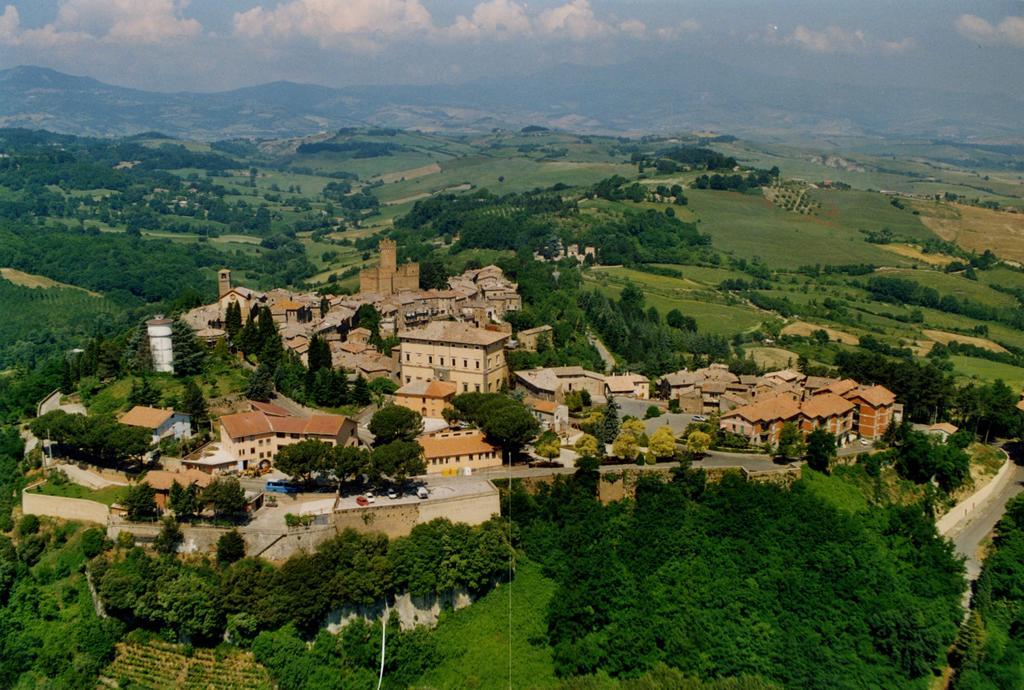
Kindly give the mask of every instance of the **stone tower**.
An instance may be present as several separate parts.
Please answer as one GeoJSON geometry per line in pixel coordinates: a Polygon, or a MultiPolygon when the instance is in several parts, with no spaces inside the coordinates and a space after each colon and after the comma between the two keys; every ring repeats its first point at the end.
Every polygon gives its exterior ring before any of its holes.
{"type": "Polygon", "coordinates": [[[392,276],[396,272],[397,266],[397,247],[395,241],[391,239],[382,239],[379,243],[379,269],[381,274],[385,276],[392,276]]]}
{"type": "Polygon", "coordinates": [[[223,298],[231,289],[231,270],[226,268],[219,271],[219,288],[218,299],[223,298]]]}

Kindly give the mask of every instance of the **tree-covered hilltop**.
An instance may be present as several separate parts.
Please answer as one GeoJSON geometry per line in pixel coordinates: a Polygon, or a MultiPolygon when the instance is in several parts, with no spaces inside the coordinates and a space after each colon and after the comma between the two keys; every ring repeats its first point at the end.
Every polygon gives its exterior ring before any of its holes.
{"type": "Polygon", "coordinates": [[[541,562],[559,585],[548,610],[548,641],[553,649],[556,672],[563,676],[601,672],[629,678],[664,664],[705,680],[747,674],[788,687],[927,687],[933,674],[944,666],[945,650],[956,635],[964,569],[920,507],[887,507],[855,515],[833,508],[797,484],[792,491],[728,476],[719,484],[705,486],[701,472],[680,469],[672,481],[640,480],[635,499],[603,506],[595,496],[597,472],[580,470],[572,479],[560,480],[533,497],[516,488],[509,513],[520,531],[524,552],[541,562]]]}

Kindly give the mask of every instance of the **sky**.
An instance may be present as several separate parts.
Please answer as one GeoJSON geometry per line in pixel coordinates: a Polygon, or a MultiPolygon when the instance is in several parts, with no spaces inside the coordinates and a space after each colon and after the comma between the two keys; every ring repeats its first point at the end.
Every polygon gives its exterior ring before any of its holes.
{"type": "Polygon", "coordinates": [[[338,87],[356,85],[460,83],[539,74],[560,64],[595,65],[648,61],[659,69],[700,70],[706,59],[757,72],[839,84],[878,84],[972,92],[1024,92],[1024,0],[957,1],[945,0],[703,0],[315,0],[0,0],[0,69],[21,64],[39,65],[119,85],[162,91],[218,91],[283,79],[338,87]]]}

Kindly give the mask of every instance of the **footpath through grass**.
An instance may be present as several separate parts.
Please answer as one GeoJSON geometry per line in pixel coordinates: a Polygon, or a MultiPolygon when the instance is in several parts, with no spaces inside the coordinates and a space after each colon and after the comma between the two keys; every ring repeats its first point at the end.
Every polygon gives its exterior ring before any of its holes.
{"type": "Polygon", "coordinates": [[[445,660],[422,677],[416,688],[550,688],[559,685],[554,673],[551,652],[546,640],[546,617],[548,604],[555,591],[555,583],[543,575],[539,564],[525,559],[520,561],[511,586],[512,612],[511,628],[509,624],[509,585],[501,585],[468,608],[443,615],[434,633],[445,660]],[[509,679],[509,658],[510,650],[512,658],[510,684],[509,679]],[[508,641],[511,630],[511,647],[508,641]]]}

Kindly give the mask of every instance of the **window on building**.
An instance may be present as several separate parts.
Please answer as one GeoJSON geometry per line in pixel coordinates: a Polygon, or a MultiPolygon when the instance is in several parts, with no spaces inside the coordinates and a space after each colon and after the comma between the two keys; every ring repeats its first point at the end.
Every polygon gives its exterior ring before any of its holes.
{"type": "Polygon", "coordinates": [[[468,368],[468,361],[469,360],[465,359],[463,361],[463,368],[468,368]]]}
{"type": "Polygon", "coordinates": [[[468,392],[468,385],[467,383],[463,383],[463,392],[468,392]]]}
{"type": "Polygon", "coordinates": [[[480,392],[480,384],[475,384],[475,392],[480,392]]]}
{"type": "Polygon", "coordinates": [[[476,369],[480,369],[480,360],[476,360],[475,363],[475,367],[476,369]]]}
{"type": "Polygon", "coordinates": [[[431,364],[433,363],[433,357],[432,355],[428,355],[428,363],[431,364]]]}

